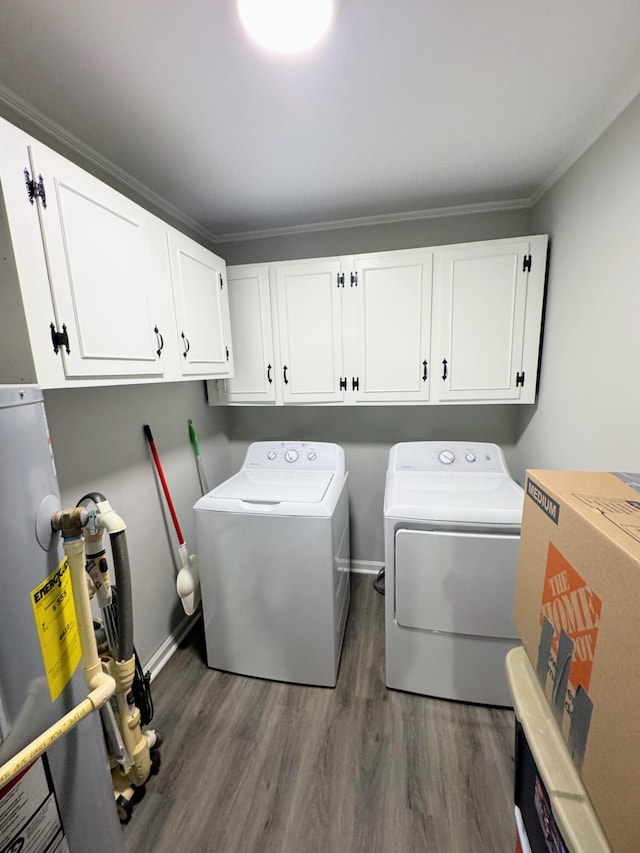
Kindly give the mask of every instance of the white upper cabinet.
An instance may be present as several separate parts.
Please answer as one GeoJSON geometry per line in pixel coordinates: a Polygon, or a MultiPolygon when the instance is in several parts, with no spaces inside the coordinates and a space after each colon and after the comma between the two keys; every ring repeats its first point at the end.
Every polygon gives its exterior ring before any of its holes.
{"type": "Polygon", "coordinates": [[[280,371],[274,359],[274,340],[270,299],[269,270],[267,264],[229,267],[227,274],[232,339],[234,343],[235,377],[225,380],[225,399],[230,402],[276,403],[276,390],[281,379],[280,371]]]}
{"type": "Polygon", "coordinates": [[[344,400],[346,381],[343,364],[342,321],[342,295],[345,289],[340,286],[340,259],[322,259],[300,262],[293,262],[276,265],[274,271],[277,299],[278,322],[280,341],[280,363],[283,399],[285,403],[336,402],[344,400]]]}
{"type": "Polygon", "coordinates": [[[434,292],[434,338],[432,350],[433,366],[432,387],[438,400],[442,402],[514,401],[533,402],[535,398],[540,330],[546,264],[547,236],[494,241],[447,247],[436,253],[436,268],[434,292]]]}
{"type": "Polygon", "coordinates": [[[42,175],[44,192],[36,199],[54,309],[52,343],[60,350],[66,378],[146,376],[162,377],[164,370],[162,355],[164,337],[169,331],[153,308],[148,213],[135,204],[46,147],[33,143],[29,147],[31,177],[42,175]]]}
{"type": "Polygon", "coordinates": [[[233,374],[228,292],[225,279],[226,275],[225,261],[173,228],[167,231],[167,243],[169,255],[178,340],[181,351],[182,374],[186,375],[229,376],[233,374]]]}
{"type": "Polygon", "coordinates": [[[344,278],[351,301],[353,332],[353,375],[348,377],[353,402],[425,402],[429,400],[430,375],[431,371],[430,355],[431,302],[433,254],[421,250],[355,256],[351,262],[351,273],[344,278]]]}
{"type": "Polygon", "coordinates": [[[548,239],[545,235],[421,249],[230,268],[233,335],[239,354],[235,379],[226,383],[226,396],[212,393],[211,400],[236,403],[329,403],[364,404],[531,402],[535,400],[548,239]]]}
{"type": "Polygon", "coordinates": [[[175,381],[184,378],[230,376],[233,368],[225,262],[118,192],[0,118],[0,272],[3,288],[3,311],[0,315],[0,383],[36,382],[44,388],[95,386],[124,383],[175,381]]]}

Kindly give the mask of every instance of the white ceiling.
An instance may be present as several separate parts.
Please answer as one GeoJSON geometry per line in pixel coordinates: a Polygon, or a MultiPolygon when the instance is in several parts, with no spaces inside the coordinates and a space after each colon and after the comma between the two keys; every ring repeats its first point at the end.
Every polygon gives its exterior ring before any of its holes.
{"type": "Polygon", "coordinates": [[[338,0],[333,29],[324,44],[304,57],[276,58],[255,48],[242,33],[232,0],[109,0],[108,4],[83,0],[4,0],[0,5],[0,103],[17,101],[43,122],[54,123],[172,205],[211,236],[224,240],[251,232],[275,232],[333,221],[414,217],[442,209],[497,209],[531,205],[640,91],[640,1],[631,0],[338,0]]]}

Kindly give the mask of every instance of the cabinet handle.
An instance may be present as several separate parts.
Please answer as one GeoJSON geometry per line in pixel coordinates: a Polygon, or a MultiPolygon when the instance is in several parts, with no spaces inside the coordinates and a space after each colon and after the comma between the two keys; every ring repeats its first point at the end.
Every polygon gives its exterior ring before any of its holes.
{"type": "Polygon", "coordinates": [[[273,381],[271,375],[272,366],[268,363],[267,370],[267,380],[270,385],[273,381]]]}
{"type": "Polygon", "coordinates": [[[422,381],[426,381],[428,377],[428,363],[425,359],[422,363],[423,369],[422,381]]]}
{"type": "Polygon", "coordinates": [[[289,381],[287,377],[287,365],[284,365],[283,370],[284,383],[289,385],[289,381]]]}
{"type": "Polygon", "coordinates": [[[347,377],[342,378],[341,376],[339,379],[339,390],[343,390],[346,391],[347,389],[347,377]]]}
{"type": "Polygon", "coordinates": [[[154,328],[154,333],[156,334],[157,340],[158,349],[156,351],[157,356],[160,358],[164,347],[164,342],[163,337],[156,324],[154,328]]]}
{"type": "Polygon", "coordinates": [[[352,377],[352,391],[359,390],[359,377],[352,377]]]}
{"type": "Polygon", "coordinates": [[[444,382],[447,378],[447,360],[445,359],[444,358],[442,362],[443,366],[443,373],[442,378],[444,382]]]}
{"type": "Polygon", "coordinates": [[[188,353],[190,349],[190,343],[188,339],[182,330],[181,335],[185,348],[183,353],[183,357],[186,359],[188,353]]]}

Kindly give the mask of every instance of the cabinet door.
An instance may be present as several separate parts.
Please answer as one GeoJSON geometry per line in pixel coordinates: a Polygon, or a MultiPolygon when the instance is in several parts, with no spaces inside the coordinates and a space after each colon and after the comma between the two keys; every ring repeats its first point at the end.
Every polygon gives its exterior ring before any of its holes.
{"type": "Polygon", "coordinates": [[[46,147],[33,144],[29,152],[33,175],[43,175],[47,203],[37,199],[58,333],[66,331],[68,343],[59,343],[67,378],[121,376],[161,376],[163,372],[161,335],[166,331],[158,327],[150,298],[150,249],[146,211],[46,147]]]}
{"type": "Polygon", "coordinates": [[[229,402],[276,402],[276,392],[277,370],[274,357],[269,281],[269,268],[265,265],[247,265],[227,268],[227,278],[232,339],[234,343],[234,378],[225,380],[226,398],[229,402]]]}
{"type": "Polygon", "coordinates": [[[436,254],[436,281],[434,295],[434,311],[436,338],[433,354],[436,396],[441,401],[511,400],[525,402],[534,398],[542,300],[546,259],[546,237],[520,240],[492,241],[448,248],[436,254]]]}
{"type": "Polygon", "coordinates": [[[341,265],[338,259],[321,259],[316,261],[293,262],[277,266],[275,270],[280,338],[283,399],[285,403],[320,402],[343,401],[344,395],[343,357],[342,342],[342,295],[345,289],[337,283],[341,265]]]}
{"type": "Polygon", "coordinates": [[[431,317],[432,253],[422,252],[396,252],[358,256],[353,259],[353,267],[348,294],[354,298],[354,377],[347,377],[355,402],[426,402],[429,398],[430,357],[429,353],[431,317]]]}
{"type": "Polygon", "coordinates": [[[182,375],[231,376],[233,372],[228,294],[225,278],[225,261],[176,230],[172,228],[167,235],[178,337],[182,353],[182,375]]]}

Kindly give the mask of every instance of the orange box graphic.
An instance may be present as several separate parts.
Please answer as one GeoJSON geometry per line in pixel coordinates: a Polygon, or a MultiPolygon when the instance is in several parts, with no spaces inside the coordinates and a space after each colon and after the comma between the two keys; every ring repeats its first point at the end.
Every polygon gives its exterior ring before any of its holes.
{"type": "Polygon", "coordinates": [[[574,650],[569,675],[569,680],[573,694],[580,683],[588,691],[590,683],[602,607],[602,601],[589,587],[580,575],[553,544],[549,543],[544,584],[542,598],[540,624],[545,617],[555,629],[551,646],[553,654],[557,657],[560,630],[564,629],[574,642],[574,650]]]}

